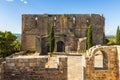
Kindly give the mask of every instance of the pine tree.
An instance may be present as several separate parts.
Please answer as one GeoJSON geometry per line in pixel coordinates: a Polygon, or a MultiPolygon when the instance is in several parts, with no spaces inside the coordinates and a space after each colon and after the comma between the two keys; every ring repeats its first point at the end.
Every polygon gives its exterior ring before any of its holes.
{"type": "Polygon", "coordinates": [[[88,50],[91,46],[92,48],[92,30],[91,26],[88,27],[87,38],[87,48],[88,50]]]}
{"type": "Polygon", "coordinates": [[[116,33],[116,44],[119,45],[120,45],[120,30],[118,25],[116,33]]]}
{"type": "Polygon", "coordinates": [[[55,39],[54,34],[54,26],[51,26],[50,35],[50,49],[49,47],[50,51],[50,54],[52,54],[54,50],[55,39]]]}

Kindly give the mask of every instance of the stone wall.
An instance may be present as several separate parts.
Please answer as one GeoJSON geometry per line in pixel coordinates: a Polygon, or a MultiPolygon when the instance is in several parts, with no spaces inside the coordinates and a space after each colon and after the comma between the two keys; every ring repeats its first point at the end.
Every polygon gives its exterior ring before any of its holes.
{"type": "Polygon", "coordinates": [[[120,46],[93,46],[93,47],[89,49],[87,53],[84,55],[73,54],[69,54],[67,57],[63,55],[61,55],[49,58],[47,57],[39,56],[32,58],[31,58],[27,56],[25,59],[25,57],[19,58],[21,57],[13,58],[8,58],[4,61],[3,62],[0,58],[0,80],[75,80],[97,80],[120,80],[120,46]],[[54,59],[57,58],[59,59],[54,59]]]}
{"type": "Polygon", "coordinates": [[[77,50],[79,51],[80,50],[86,50],[86,46],[87,38],[85,37],[83,38],[79,38],[77,50]]]}
{"type": "Polygon", "coordinates": [[[104,31],[104,19],[103,15],[97,14],[37,14],[39,15],[31,14],[23,14],[22,17],[22,47],[21,49],[25,51],[28,50],[37,51],[41,53],[43,53],[44,51],[42,52],[42,48],[40,47],[45,47],[48,45],[41,46],[42,42],[45,42],[42,44],[48,44],[49,42],[47,38],[46,41],[47,42],[43,41],[42,40],[43,37],[49,38],[50,28],[53,24],[55,27],[55,51],[59,51],[57,49],[57,44],[60,40],[61,41],[64,43],[65,47],[63,47],[65,52],[73,51],[77,51],[78,42],[76,41],[80,38],[86,37],[87,35],[87,29],[90,24],[92,26],[92,30],[93,38],[92,36],[93,44],[95,45],[99,44],[103,44],[104,36],[103,37],[104,31]]]}
{"type": "Polygon", "coordinates": [[[3,80],[4,70],[4,64],[2,63],[4,63],[2,59],[0,59],[0,80],[3,80]]]}
{"type": "Polygon", "coordinates": [[[56,65],[58,65],[57,68],[49,68],[49,67],[47,68],[45,67],[47,62],[48,62],[48,58],[20,58],[12,59],[14,58],[8,59],[6,59],[6,63],[3,63],[4,67],[4,68],[1,65],[0,69],[1,71],[1,67],[3,71],[4,70],[4,73],[1,75],[2,79],[0,79],[1,80],[67,80],[67,58],[60,57],[59,60],[59,64],[56,65]]]}
{"type": "Polygon", "coordinates": [[[86,63],[85,76],[85,80],[119,80],[119,65],[117,48],[113,46],[109,47],[111,46],[107,46],[105,47],[101,47],[93,49],[90,49],[86,58],[86,63]],[[103,66],[101,67],[95,67],[95,62],[99,62],[98,63],[101,61],[95,61],[95,58],[98,54],[99,51],[101,53],[102,51],[103,60],[100,60],[103,62],[103,66]]]}

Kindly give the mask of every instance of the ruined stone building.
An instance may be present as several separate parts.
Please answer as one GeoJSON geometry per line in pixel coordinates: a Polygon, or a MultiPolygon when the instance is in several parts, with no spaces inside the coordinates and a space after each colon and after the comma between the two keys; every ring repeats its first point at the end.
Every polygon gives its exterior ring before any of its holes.
{"type": "Polygon", "coordinates": [[[97,14],[23,14],[22,17],[22,49],[23,51],[27,51],[27,50],[40,52],[42,54],[47,54],[49,51],[49,37],[50,29],[52,25],[54,26],[55,38],[55,52],[67,52],[71,51],[84,50],[86,47],[86,43],[87,29],[90,24],[92,27],[92,40],[94,45],[101,44],[103,44],[104,32],[104,19],[103,15],[97,14]]]}

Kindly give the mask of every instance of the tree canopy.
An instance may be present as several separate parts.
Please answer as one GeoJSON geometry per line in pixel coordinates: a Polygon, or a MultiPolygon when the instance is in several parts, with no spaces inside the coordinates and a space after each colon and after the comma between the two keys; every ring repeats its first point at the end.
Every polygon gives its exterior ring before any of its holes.
{"type": "Polygon", "coordinates": [[[5,57],[9,55],[10,55],[16,51],[18,51],[20,49],[20,45],[19,42],[15,42],[17,38],[17,37],[10,32],[9,31],[1,32],[0,30],[0,56],[4,58],[5,57]],[[18,48],[19,48],[19,49],[18,50],[18,48]]]}

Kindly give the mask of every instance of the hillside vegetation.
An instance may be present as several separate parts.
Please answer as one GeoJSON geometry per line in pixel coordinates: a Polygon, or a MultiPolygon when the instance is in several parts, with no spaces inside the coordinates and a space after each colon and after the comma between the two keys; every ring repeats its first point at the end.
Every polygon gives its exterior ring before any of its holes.
{"type": "Polygon", "coordinates": [[[106,44],[111,45],[115,45],[116,43],[116,41],[115,36],[106,36],[105,41],[106,44]]]}

